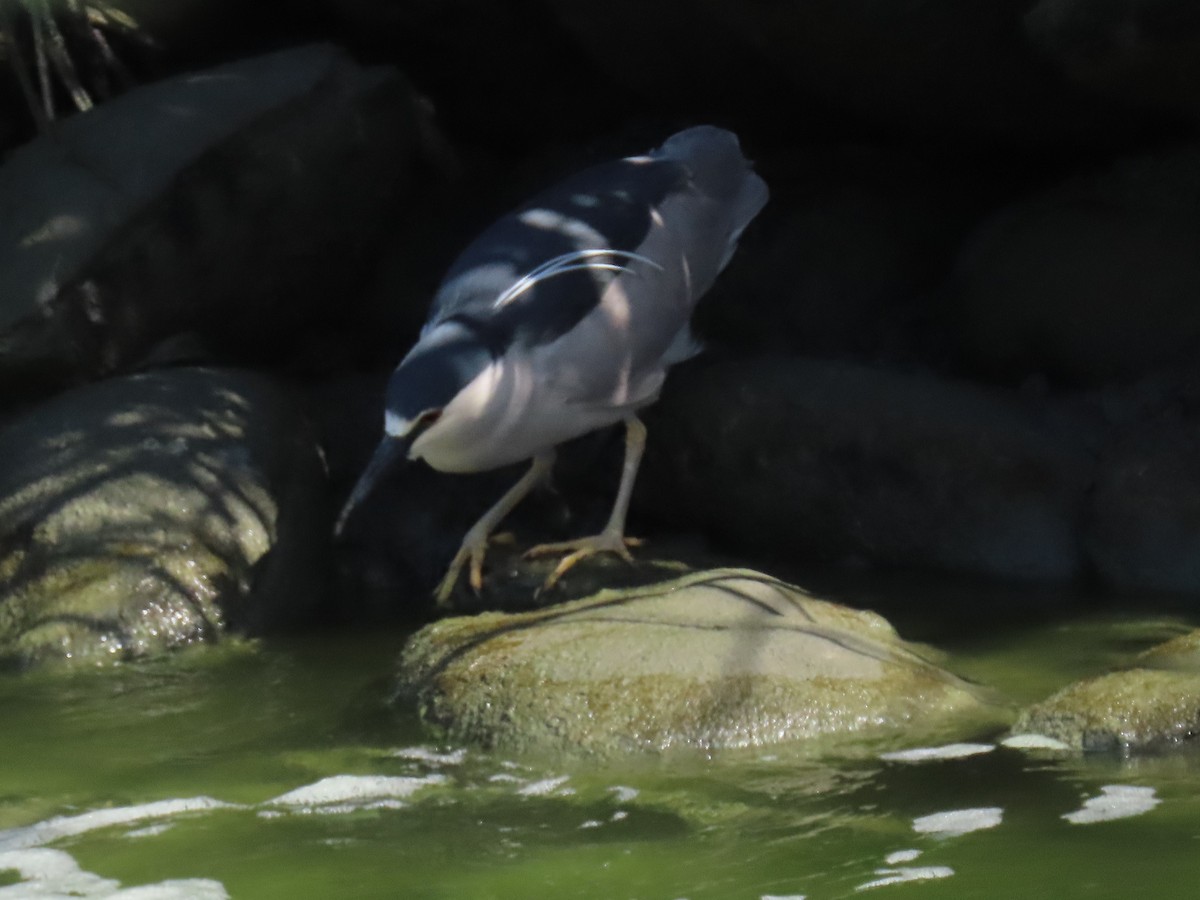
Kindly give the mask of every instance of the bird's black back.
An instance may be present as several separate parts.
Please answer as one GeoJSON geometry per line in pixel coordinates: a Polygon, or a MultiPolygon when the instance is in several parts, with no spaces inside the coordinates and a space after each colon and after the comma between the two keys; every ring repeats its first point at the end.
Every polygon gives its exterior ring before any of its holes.
{"type": "Polygon", "coordinates": [[[499,353],[512,346],[528,347],[549,343],[568,332],[599,303],[602,292],[617,273],[600,269],[574,271],[541,280],[497,307],[496,301],[525,275],[547,261],[580,250],[610,250],[636,253],[652,227],[652,213],[670,194],[689,190],[690,172],[680,161],[649,156],[605,163],[580,173],[542,193],[492,224],[462,253],[448,271],[430,312],[430,323],[459,320],[499,353]]]}

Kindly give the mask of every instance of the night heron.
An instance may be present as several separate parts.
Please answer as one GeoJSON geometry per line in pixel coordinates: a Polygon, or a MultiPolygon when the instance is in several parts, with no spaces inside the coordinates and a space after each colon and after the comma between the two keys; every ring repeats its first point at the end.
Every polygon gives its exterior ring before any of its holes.
{"type": "Polygon", "coordinates": [[[473,589],[480,590],[487,541],[499,522],[552,471],[556,445],[622,420],[626,425],[624,469],[610,519],[600,535],[532,548],[527,555],[565,554],[545,584],[550,588],[579,559],[604,551],[630,559],[624,523],[647,432],[635,413],[657,398],[669,367],[699,352],[688,323],[694,306],[730,260],[742,232],[768,200],[768,188],[743,156],[733,132],[702,125],[672,135],[658,150],[591,168],[544,192],[491,225],[454,262],[441,285],[419,339],[391,376],[386,393],[383,440],[354,488],[338,520],[337,531],[393,461],[407,456],[449,473],[479,472],[530,459],[530,469],[467,533],[435,595],[445,604],[466,564],[473,589]]]}

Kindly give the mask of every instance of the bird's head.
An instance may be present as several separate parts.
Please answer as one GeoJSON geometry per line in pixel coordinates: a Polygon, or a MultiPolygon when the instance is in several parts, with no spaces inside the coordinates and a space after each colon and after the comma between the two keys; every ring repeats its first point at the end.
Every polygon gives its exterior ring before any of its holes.
{"type": "Polygon", "coordinates": [[[493,354],[480,339],[476,329],[463,322],[447,321],[429,328],[392,374],[385,394],[384,433],[382,440],[351,493],[337,520],[334,534],[340,534],[351,513],[371,491],[380,478],[395,462],[407,458],[413,445],[421,435],[436,427],[446,406],[494,360],[493,354]]]}

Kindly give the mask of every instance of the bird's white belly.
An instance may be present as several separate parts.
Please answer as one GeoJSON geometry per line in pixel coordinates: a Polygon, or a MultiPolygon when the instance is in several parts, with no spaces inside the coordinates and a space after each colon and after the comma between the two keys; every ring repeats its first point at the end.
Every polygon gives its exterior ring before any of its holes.
{"type": "Polygon", "coordinates": [[[542,379],[535,378],[528,359],[509,357],[490,366],[465,387],[443,411],[439,421],[419,436],[410,449],[410,457],[423,459],[432,467],[442,472],[461,473],[484,471],[528,459],[563,442],[622,420],[631,410],[617,406],[573,403],[567,401],[542,379]]]}

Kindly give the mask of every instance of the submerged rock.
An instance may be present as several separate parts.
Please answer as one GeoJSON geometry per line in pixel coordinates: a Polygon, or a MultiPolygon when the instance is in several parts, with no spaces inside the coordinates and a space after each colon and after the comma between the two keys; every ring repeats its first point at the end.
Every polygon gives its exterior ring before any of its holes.
{"type": "Polygon", "coordinates": [[[928,735],[995,722],[999,714],[980,690],[950,674],[901,639],[882,617],[812,598],[798,588],[747,570],[713,570],[642,588],[601,592],[592,597],[536,612],[447,619],[424,628],[408,642],[400,662],[396,699],[416,703],[424,720],[457,739],[514,752],[599,756],[769,747],[806,742],[821,748],[840,738],[928,735]]]}
{"type": "Polygon", "coordinates": [[[200,369],[145,374],[104,382],[58,397],[0,431],[0,623],[0,661],[23,667],[56,660],[104,662],[154,655],[182,645],[217,640],[229,632],[262,632],[294,623],[311,614],[320,593],[322,546],[327,539],[322,472],[315,444],[287,395],[261,376],[200,369]]]}

